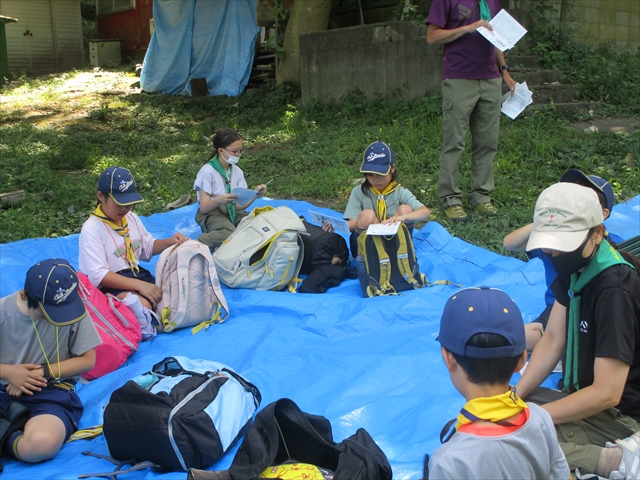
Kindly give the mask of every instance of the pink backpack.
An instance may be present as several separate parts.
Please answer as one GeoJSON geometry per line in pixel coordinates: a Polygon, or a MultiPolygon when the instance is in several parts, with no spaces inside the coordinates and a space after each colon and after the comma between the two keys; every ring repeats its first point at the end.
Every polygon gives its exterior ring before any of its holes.
{"type": "Polygon", "coordinates": [[[89,314],[102,340],[102,344],[96,346],[96,360],[94,368],[82,374],[83,379],[91,380],[100,377],[117,369],[125,362],[130,355],[136,351],[141,340],[141,334],[140,325],[136,317],[132,312],[122,301],[110,294],[106,295],[96,288],[83,273],[77,272],[81,285],[79,292],[89,314]]]}

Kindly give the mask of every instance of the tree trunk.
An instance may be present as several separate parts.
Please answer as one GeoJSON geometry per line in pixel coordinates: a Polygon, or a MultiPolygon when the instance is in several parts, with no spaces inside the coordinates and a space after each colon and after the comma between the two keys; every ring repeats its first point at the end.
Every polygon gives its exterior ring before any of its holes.
{"type": "Polygon", "coordinates": [[[291,10],[290,18],[287,24],[283,46],[284,53],[284,57],[278,66],[278,73],[277,84],[279,85],[285,82],[291,82],[299,84],[301,79],[301,72],[300,47],[299,38],[301,34],[326,30],[328,26],[329,17],[331,6],[331,0],[295,0],[291,10]]]}

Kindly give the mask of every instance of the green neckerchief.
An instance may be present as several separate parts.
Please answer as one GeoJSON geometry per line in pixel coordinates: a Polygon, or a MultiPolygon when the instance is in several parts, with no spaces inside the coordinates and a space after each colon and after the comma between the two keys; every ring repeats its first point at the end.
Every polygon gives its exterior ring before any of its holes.
{"type": "Polygon", "coordinates": [[[564,388],[565,390],[572,386],[579,391],[578,378],[578,349],[579,351],[578,339],[580,319],[580,305],[581,297],[580,292],[593,278],[611,266],[619,264],[625,264],[635,269],[632,265],[625,261],[617,250],[612,247],[606,239],[603,239],[594,257],[580,275],[576,273],[572,274],[571,278],[570,289],[568,293],[570,298],[568,327],[567,334],[567,343],[565,359],[564,388]]]}
{"type": "Polygon", "coordinates": [[[480,16],[481,20],[490,21],[491,19],[491,12],[486,0],[480,0],[480,16]]]}
{"type": "MultiPolygon", "coordinates": [[[[231,182],[233,170],[233,165],[229,165],[229,170],[228,175],[219,162],[217,153],[207,164],[211,165],[214,169],[217,172],[221,175],[226,186],[226,192],[227,194],[231,193],[231,182]]],[[[235,202],[230,202],[232,203],[227,204],[227,210],[231,223],[235,225],[236,213],[236,207],[235,202]]]]}

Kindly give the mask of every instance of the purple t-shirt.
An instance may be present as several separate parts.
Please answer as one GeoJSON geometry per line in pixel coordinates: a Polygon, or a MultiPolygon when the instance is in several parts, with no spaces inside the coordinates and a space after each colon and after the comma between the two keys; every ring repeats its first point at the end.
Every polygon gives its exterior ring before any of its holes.
{"type": "MultiPolygon", "coordinates": [[[[494,46],[478,32],[473,32],[462,36],[454,41],[444,44],[443,79],[482,79],[497,78],[501,76],[497,69],[494,46]]],[[[479,0],[434,0],[426,22],[444,29],[453,29],[474,23],[480,19],[480,11],[479,0]]],[[[499,0],[487,0],[491,13],[492,19],[501,9],[499,0]]]]}

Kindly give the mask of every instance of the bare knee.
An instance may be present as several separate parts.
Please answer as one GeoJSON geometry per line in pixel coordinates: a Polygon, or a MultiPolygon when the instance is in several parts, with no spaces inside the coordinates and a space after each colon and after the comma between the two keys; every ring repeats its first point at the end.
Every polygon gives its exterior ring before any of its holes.
{"type": "Polygon", "coordinates": [[[525,325],[526,349],[529,351],[533,351],[533,350],[541,338],[544,333],[543,325],[538,322],[532,322],[525,325]]]}
{"type": "Polygon", "coordinates": [[[360,229],[364,229],[368,228],[372,224],[379,223],[376,214],[373,210],[369,209],[364,209],[358,216],[356,222],[356,228],[360,229]]]}
{"type": "Polygon", "coordinates": [[[36,429],[26,430],[24,435],[18,440],[17,450],[18,454],[23,461],[32,463],[39,462],[51,459],[58,453],[64,442],[65,434],[64,426],[60,420],[60,428],[54,428],[50,430],[36,429]]]}
{"type": "Polygon", "coordinates": [[[406,215],[411,213],[414,211],[412,207],[409,206],[404,204],[401,204],[398,208],[396,212],[396,215],[406,215]]]}

